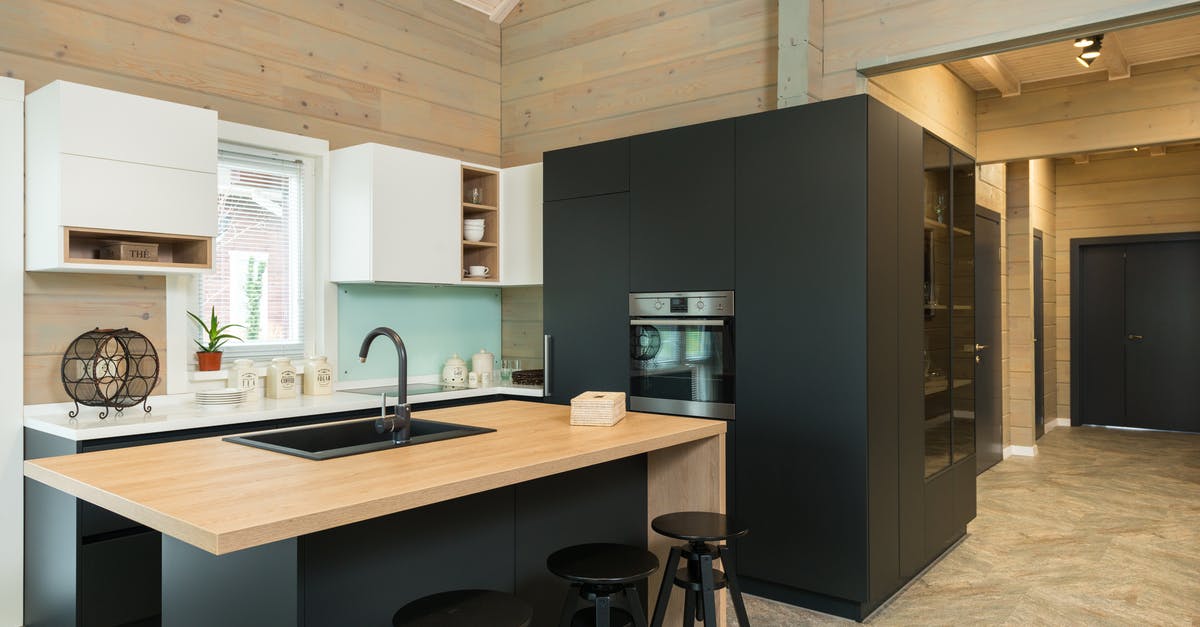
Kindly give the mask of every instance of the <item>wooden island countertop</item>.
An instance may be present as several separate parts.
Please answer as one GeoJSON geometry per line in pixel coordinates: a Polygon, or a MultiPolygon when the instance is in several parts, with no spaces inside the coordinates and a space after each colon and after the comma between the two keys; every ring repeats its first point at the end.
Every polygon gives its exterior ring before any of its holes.
{"type": "MultiPolygon", "coordinates": [[[[702,462],[697,451],[681,446],[676,459],[694,458],[694,468],[712,467],[701,476],[682,474],[689,461],[651,465],[649,481],[659,481],[665,488],[650,493],[652,514],[655,500],[677,500],[666,492],[700,492],[700,500],[724,503],[724,422],[631,412],[615,427],[569,426],[569,407],[518,401],[500,402],[416,412],[418,418],[493,428],[496,432],[321,461],[314,461],[232,443],[213,437],[25,461],[24,475],[212,553],[219,555],[635,455],[645,454],[710,439],[716,448],[705,448],[704,456],[720,451],[721,463],[702,462]]],[[[660,502],[666,512],[671,504],[660,502]]]]}

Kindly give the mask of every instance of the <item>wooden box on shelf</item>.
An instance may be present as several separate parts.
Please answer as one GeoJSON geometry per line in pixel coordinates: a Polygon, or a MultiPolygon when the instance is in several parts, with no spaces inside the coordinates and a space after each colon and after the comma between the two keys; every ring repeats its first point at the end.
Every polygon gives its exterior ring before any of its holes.
{"type": "Polygon", "coordinates": [[[462,244],[462,265],[464,272],[463,282],[474,282],[497,283],[500,279],[499,224],[499,171],[463,165],[462,170],[462,222],[459,227],[463,231],[462,244]],[[466,223],[467,219],[476,220],[483,220],[483,237],[478,241],[471,241],[466,238],[466,223]],[[486,277],[467,276],[466,269],[471,266],[485,266],[489,271],[486,277]]]}

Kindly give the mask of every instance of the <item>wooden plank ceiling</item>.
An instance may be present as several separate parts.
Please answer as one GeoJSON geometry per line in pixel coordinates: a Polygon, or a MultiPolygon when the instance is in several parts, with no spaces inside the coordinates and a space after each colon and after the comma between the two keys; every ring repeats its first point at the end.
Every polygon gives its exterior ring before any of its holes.
{"type": "Polygon", "coordinates": [[[1083,75],[1107,73],[1109,79],[1128,78],[1132,66],[1181,58],[1200,54],[1200,15],[1104,33],[1101,55],[1090,67],[1085,68],[1075,60],[1079,52],[1070,40],[948,63],[947,67],[977,91],[993,91],[1005,96],[1018,95],[1022,84],[1083,75]]]}

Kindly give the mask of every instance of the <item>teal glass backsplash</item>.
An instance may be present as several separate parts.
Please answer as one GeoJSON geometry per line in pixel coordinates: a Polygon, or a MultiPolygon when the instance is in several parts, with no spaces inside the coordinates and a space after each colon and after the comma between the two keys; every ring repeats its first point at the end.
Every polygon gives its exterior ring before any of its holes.
{"type": "Polygon", "coordinates": [[[445,360],[456,352],[470,365],[472,354],[484,348],[499,357],[501,348],[501,292],[499,288],[438,286],[354,285],[338,285],[338,364],[341,380],[356,380],[395,377],[397,369],[397,358],[391,343],[383,339],[376,339],[366,363],[359,363],[357,354],[363,338],[372,329],[379,326],[393,327],[404,340],[408,355],[410,376],[440,374],[445,360]]]}

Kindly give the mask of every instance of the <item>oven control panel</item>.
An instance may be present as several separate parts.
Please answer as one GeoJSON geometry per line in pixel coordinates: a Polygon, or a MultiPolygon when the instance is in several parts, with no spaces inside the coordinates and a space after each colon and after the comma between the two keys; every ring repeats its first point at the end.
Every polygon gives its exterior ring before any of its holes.
{"type": "Polygon", "coordinates": [[[631,317],[650,316],[732,317],[734,313],[734,291],[715,291],[710,292],[644,293],[631,293],[629,299],[631,317]]]}

